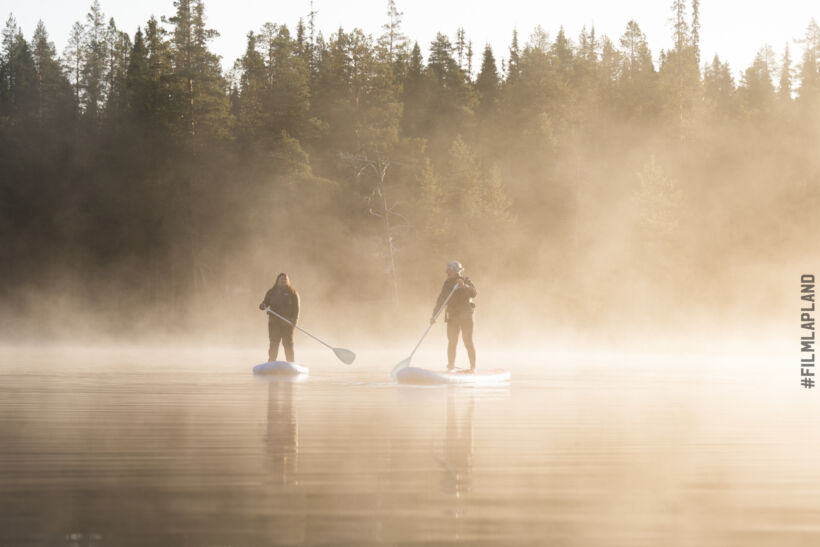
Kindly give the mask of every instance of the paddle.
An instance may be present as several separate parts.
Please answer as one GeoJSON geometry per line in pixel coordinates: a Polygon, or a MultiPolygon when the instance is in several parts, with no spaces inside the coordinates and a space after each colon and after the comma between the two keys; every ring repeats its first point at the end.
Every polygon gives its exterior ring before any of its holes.
{"type": "MultiPolygon", "coordinates": [[[[391,376],[396,380],[396,374],[402,369],[410,365],[413,356],[434,323],[430,323],[408,358],[401,361],[392,369],[391,376]]],[[[455,291],[459,286],[457,282],[443,303],[433,317],[434,321],[438,317],[455,291]]]]}
{"type": "Polygon", "coordinates": [[[356,357],[355,353],[347,349],[333,347],[315,336],[274,311],[268,306],[265,311],[279,318],[303,332],[309,336],[332,350],[339,359],[346,364],[350,364],[353,363],[356,357]]]}

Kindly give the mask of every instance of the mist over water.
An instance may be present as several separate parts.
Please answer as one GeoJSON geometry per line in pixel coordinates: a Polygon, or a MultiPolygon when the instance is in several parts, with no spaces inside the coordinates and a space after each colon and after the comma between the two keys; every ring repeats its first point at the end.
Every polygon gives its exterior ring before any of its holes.
{"type": "MultiPolygon", "coordinates": [[[[3,349],[0,361],[0,545],[226,545],[429,542],[542,543],[628,545],[812,545],[820,535],[812,507],[819,501],[820,477],[813,459],[820,447],[820,434],[805,422],[817,405],[788,395],[794,376],[772,355],[583,353],[578,351],[484,352],[478,355],[514,371],[510,385],[477,389],[466,387],[418,388],[394,385],[388,371],[403,355],[394,351],[362,351],[355,366],[336,362],[330,352],[297,348],[297,356],[312,365],[310,379],[300,384],[253,377],[250,368],[265,352],[233,349],[3,349]]],[[[442,359],[435,348],[425,348],[414,362],[432,367],[442,359]]]]}

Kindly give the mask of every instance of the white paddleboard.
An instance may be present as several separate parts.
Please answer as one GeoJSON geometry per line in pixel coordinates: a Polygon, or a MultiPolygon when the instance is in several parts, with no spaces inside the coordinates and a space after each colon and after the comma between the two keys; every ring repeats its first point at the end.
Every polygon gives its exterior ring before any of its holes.
{"type": "Polygon", "coordinates": [[[460,371],[437,371],[416,367],[406,367],[396,373],[396,378],[399,383],[413,385],[444,385],[448,384],[465,385],[485,385],[502,384],[508,382],[511,376],[510,371],[501,369],[487,370],[478,370],[474,372],[460,371]]]}
{"type": "Polygon", "coordinates": [[[256,365],[253,369],[253,373],[257,375],[263,375],[297,379],[305,379],[309,374],[309,368],[295,363],[283,361],[273,361],[256,365]]]}

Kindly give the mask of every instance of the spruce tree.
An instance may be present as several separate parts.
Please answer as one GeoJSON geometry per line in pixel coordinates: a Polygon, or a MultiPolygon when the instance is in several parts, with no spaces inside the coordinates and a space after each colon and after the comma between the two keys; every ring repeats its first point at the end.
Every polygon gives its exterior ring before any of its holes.
{"type": "Polygon", "coordinates": [[[792,97],[792,80],[793,76],[792,61],[790,54],[788,42],[786,43],[782,60],[781,65],[778,89],[777,93],[781,100],[786,102],[790,102],[792,97]]]}
{"type": "Polygon", "coordinates": [[[283,25],[278,27],[271,42],[269,34],[265,36],[266,44],[261,45],[266,53],[265,68],[268,78],[268,91],[266,95],[264,108],[269,120],[267,129],[271,137],[277,138],[283,130],[295,138],[302,138],[307,129],[310,104],[310,75],[309,68],[303,57],[298,54],[296,41],[292,39],[288,27],[283,25]]]}
{"type": "MultiPolygon", "coordinates": [[[[241,142],[245,145],[254,145],[263,135],[264,128],[269,122],[266,118],[268,113],[265,109],[266,96],[270,93],[271,84],[266,71],[265,63],[257,48],[257,37],[250,31],[247,35],[247,45],[245,54],[241,59],[241,76],[239,80],[239,104],[237,129],[239,133],[241,142]]],[[[274,79],[271,74],[270,79],[274,79]]]]}
{"type": "Polygon", "coordinates": [[[428,97],[428,87],[424,69],[424,62],[419,44],[415,42],[411,51],[404,77],[401,81],[402,87],[402,101],[404,105],[402,120],[403,131],[407,136],[416,137],[421,136],[422,130],[426,123],[426,114],[428,97]]]}
{"type": "Polygon", "coordinates": [[[520,75],[520,58],[521,52],[518,39],[518,33],[514,27],[511,44],[509,48],[509,58],[506,67],[506,81],[512,83],[516,81],[520,75]]]}
{"type": "Polygon", "coordinates": [[[775,91],[772,79],[772,65],[774,53],[769,46],[764,46],[756,55],[752,65],[744,71],[743,77],[739,91],[741,96],[744,113],[750,117],[764,117],[771,111],[775,96],[775,91]]]}
{"type": "Polygon", "coordinates": [[[134,44],[129,57],[125,80],[125,91],[126,111],[132,123],[137,124],[144,123],[151,115],[150,109],[152,105],[149,95],[150,82],[148,51],[142,31],[139,27],[134,35],[134,44]]]}
{"type": "Polygon", "coordinates": [[[453,56],[454,49],[450,41],[445,35],[438,33],[436,40],[432,42],[426,71],[431,82],[430,110],[429,114],[435,132],[441,130],[444,134],[451,135],[466,129],[465,125],[468,121],[475,101],[474,94],[456,60],[453,56]]]}
{"type": "Polygon", "coordinates": [[[711,64],[706,66],[704,73],[704,100],[706,104],[707,114],[710,118],[726,118],[734,115],[734,104],[735,84],[728,64],[721,61],[716,53],[711,64]]]}
{"type": "Polygon", "coordinates": [[[485,115],[493,110],[498,100],[500,89],[500,82],[495,59],[493,55],[491,46],[487,43],[483,53],[481,69],[476,80],[476,88],[478,93],[479,103],[478,110],[485,115]]]}

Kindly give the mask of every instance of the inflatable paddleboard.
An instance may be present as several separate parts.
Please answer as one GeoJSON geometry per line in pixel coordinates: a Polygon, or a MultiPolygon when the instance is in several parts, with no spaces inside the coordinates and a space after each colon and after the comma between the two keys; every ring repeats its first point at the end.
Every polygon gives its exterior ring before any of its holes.
{"type": "Polygon", "coordinates": [[[254,374],[296,379],[304,379],[309,375],[309,371],[308,367],[294,363],[283,361],[273,361],[256,365],[253,369],[254,374]]]}
{"type": "Polygon", "coordinates": [[[406,367],[396,373],[396,378],[399,383],[413,385],[444,385],[448,384],[465,385],[485,385],[502,384],[508,382],[511,376],[510,371],[501,369],[487,370],[479,370],[475,372],[457,371],[437,371],[416,367],[406,367]]]}

